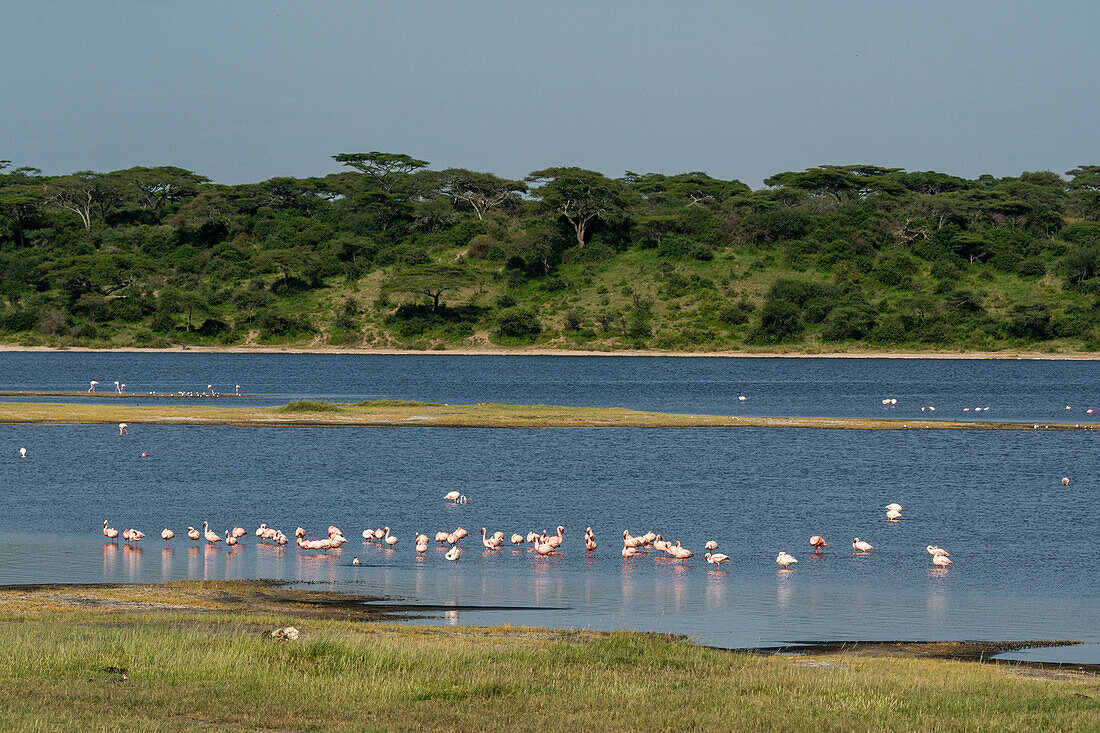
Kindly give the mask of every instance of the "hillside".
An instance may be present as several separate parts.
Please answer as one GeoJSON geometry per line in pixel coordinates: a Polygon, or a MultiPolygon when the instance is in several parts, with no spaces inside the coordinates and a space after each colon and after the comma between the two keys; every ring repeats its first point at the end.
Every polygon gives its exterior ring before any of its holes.
{"type": "Polygon", "coordinates": [[[169,167],[51,176],[0,161],[0,343],[39,346],[145,347],[254,344],[431,349],[535,346],[600,351],[643,349],[675,351],[762,350],[800,352],[880,350],[917,351],[1026,349],[1049,352],[1100,351],[1100,167],[973,179],[871,166],[826,166],[777,174],[760,190],[700,173],[627,175],[616,180],[578,168],[549,168],[519,182],[461,169],[431,170],[427,163],[397,153],[334,155],[349,170],[320,178],[281,178],[239,186],[214,185],[197,173],[169,167]]]}

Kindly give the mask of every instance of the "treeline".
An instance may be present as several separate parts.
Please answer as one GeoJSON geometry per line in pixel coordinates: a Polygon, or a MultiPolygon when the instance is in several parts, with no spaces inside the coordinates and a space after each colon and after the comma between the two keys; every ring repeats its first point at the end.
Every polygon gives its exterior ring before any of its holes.
{"type": "Polygon", "coordinates": [[[1075,350],[1100,348],[1100,166],[975,179],[867,165],[825,166],[773,175],[762,189],[696,172],[673,175],[629,173],[618,179],[575,167],[546,168],[517,181],[463,169],[436,170],[409,155],[372,152],[334,155],[344,171],[314,178],[283,177],[230,187],[174,166],[52,176],[0,160],[0,340],[11,343],[158,346],[179,343],[303,342],[338,345],[401,345],[433,349],[490,342],[596,348],[717,349],[776,344],[924,348],[995,348],[1029,346],[1075,350]]]}

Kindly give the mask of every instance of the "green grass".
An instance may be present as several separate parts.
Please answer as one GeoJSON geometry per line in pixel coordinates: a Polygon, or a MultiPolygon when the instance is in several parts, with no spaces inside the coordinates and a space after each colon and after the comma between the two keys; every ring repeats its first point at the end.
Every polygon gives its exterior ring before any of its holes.
{"type": "Polygon", "coordinates": [[[65,592],[0,593],[0,730],[195,730],[215,726],[284,730],[609,730],[894,730],[1095,730],[1100,728],[1100,683],[1094,675],[1077,680],[1021,678],[1008,667],[925,659],[873,658],[793,658],[729,653],[706,649],[680,639],[629,633],[560,632],[502,627],[496,629],[412,627],[319,618],[287,610],[254,611],[219,603],[214,609],[188,607],[187,594],[203,584],[122,588],[88,592],[100,601],[95,608],[56,600],[65,592]],[[303,632],[298,642],[265,639],[264,631],[291,623],[303,632]],[[170,602],[172,606],[137,610],[119,605],[129,598],[133,602],[170,602]]]}
{"type": "Polygon", "coordinates": [[[301,400],[295,400],[280,408],[279,411],[290,413],[335,413],[340,411],[340,407],[336,404],[323,401],[301,400]]]}

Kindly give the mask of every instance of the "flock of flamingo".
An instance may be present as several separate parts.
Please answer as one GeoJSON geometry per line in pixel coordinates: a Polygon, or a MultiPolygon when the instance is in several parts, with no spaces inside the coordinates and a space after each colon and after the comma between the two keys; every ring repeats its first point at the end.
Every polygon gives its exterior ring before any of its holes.
{"type": "MultiPolygon", "coordinates": [[[[628,564],[632,558],[652,550],[684,563],[694,556],[694,552],[683,546],[679,540],[673,542],[652,531],[636,536],[624,529],[622,533],[623,544],[621,555],[628,564]]],[[[513,533],[508,541],[515,547],[529,544],[536,556],[559,555],[565,538],[565,528],[559,524],[554,535],[543,532],[513,533]]],[[[348,542],[339,526],[329,525],[326,538],[306,540],[306,530],[299,526],[294,532],[296,546],[302,551],[319,553],[339,549],[348,542]]],[[[208,522],[203,521],[201,533],[190,525],[187,529],[187,538],[195,542],[202,540],[213,546],[220,542],[230,547],[236,546],[249,532],[241,526],[225,530],[223,534],[211,530],[208,522]]],[[[461,542],[470,533],[460,526],[455,529],[436,532],[433,538],[440,548],[447,548],[444,558],[457,563],[463,552],[461,542]]],[[[394,550],[400,539],[387,527],[362,530],[363,545],[373,542],[394,550]]],[[[131,545],[144,539],[144,532],[131,528],[120,531],[109,526],[109,520],[103,520],[102,534],[112,541],[120,537],[131,545]]],[[[288,535],[263,523],[254,532],[259,541],[284,546],[289,543],[288,535]]],[[[704,559],[718,569],[732,559],[729,555],[717,552],[719,543],[713,539],[706,542],[704,559]]],[[[482,545],[487,552],[499,550],[505,545],[505,534],[500,531],[489,533],[486,527],[480,529],[482,545]]],[[[936,567],[945,569],[952,565],[949,552],[936,545],[928,545],[926,549],[936,567]]],[[[775,560],[783,572],[799,561],[787,551],[780,551],[775,560]]],[[[584,532],[585,551],[591,555],[599,546],[590,525],[584,532]]],[[[431,541],[428,534],[419,533],[415,537],[415,553],[426,554],[431,541]]],[[[865,555],[875,548],[868,542],[855,536],[852,543],[854,554],[865,555]]],[[[900,521],[902,507],[895,502],[885,506],[887,521],[900,521]]],[[[821,535],[813,535],[808,542],[818,556],[828,544],[821,535]]],[[[444,500],[452,504],[464,504],[468,499],[455,490],[445,495],[444,500]]],[[[160,537],[167,543],[176,537],[172,529],[164,528],[160,537]]],[[[360,565],[357,555],[351,564],[360,565]]],[[[1062,478],[1063,485],[1068,485],[1068,478],[1062,478]]]]}

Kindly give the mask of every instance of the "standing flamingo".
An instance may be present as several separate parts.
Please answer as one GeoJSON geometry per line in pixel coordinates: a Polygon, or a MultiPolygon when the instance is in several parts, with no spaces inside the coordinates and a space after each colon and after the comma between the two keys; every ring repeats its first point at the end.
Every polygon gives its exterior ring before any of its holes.
{"type": "Polygon", "coordinates": [[[172,539],[175,535],[173,531],[167,528],[162,530],[161,538],[167,542],[172,539]]]}
{"type": "Polygon", "coordinates": [[[789,569],[789,566],[798,562],[797,559],[784,551],[781,551],[776,558],[776,563],[780,565],[784,570],[789,569]]]}
{"type": "Polygon", "coordinates": [[[860,553],[865,553],[874,548],[871,544],[856,537],[854,540],[852,545],[855,550],[860,553]]]}
{"type": "Polygon", "coordinates": [[[26,458],[27,453],[27,449],[25,447],[21,447],[19,452],[20,452],[21,459],[22,458],[26,458]]]}
{"type": "Polygon", "coordinates": [[[221,536],[214,532],[209,530],[208,526],[208,522],[204,521],[203,525],[204,535],[207,542],[214,544],[222,540],[221,536]]]}
{"type": "Polygon", "coordinates": [[[1070,479],[1067,477],[1063,477],[1061,480],[1061,484],[1064,486],[1069,486],[1070,484],[1070,479]]]}
{"type": "MultiPolygon", "coordinates": [[[[445,554],[445,558],[450,561],[457,561],[462,553],[462,549],[459,545],[455,545],[448,550],[445,554]]],[[[457,573],[457,567],[456,570],[457,573]]]]}
{"type": "Polygon", "coordinates": [[[953,563],[949,558],[944,555],[933,555],[932,560],[933,564],[941,568],[945,568],[953,563]]]}
{"type": "Polygon", "coordinates": [[[225,537],[224,541],[227,546],[235,546],[238,542],[238,538],[231,534],[229,530],[225,530],[225,537]]]}
{"type": "Polygon", "coordinates": [[[94,380],[90,381],[90,389],[87,391],[90,393],[94,393],[95,391],[95,387],[100,383],[97,381],[94,380]]]}
{"type": "Polygon", "coordinates": [[[718,549],[718,545],[717,541],[713,540],[709,540],[704,544],[704,549],[708,551],[713,551],[718,549]]]}
{"type": "Polygon", "coordinates": [[[193,526],[188,526],[188,538],[193,541],[198,541],[200,538],[200,534],[193,526]]]}
{"type": "Polygon", "coordinates": [[[118,425],[120,432],[120,436],[128,434],[127,429],[127,423],[118,423],[118,425]]]}
{"type": "Polygon", "coordinates": [[[116,529],[108,527],[108,520],[104,520],[103,525],[103,534],[108,538],[113,540],[118,538],[120,532],[116,529]]]}
{"type": "Polygon", "coordinates": [[[716,569],[720,570],[720,564],[723,562],[727,562],[731,559],[728,555],[721,553],[715,553],[707,552],[704,557],[707,562],[715,565],[716,569]]]}
{"type": "Polygon", "coordinates": [[[625,544],[621,552],[622,556],[626,559],[629,564],[630,559],[638,554],[637,548],[625,544]]]}
{"type": "Polygon", "coordinates": [[[815,548],[815,552],[820,552],[821,548],[827,547],[827,544],[823,537],[817,535],[813,535],[809,540],[810,545],[815,548]]]}

